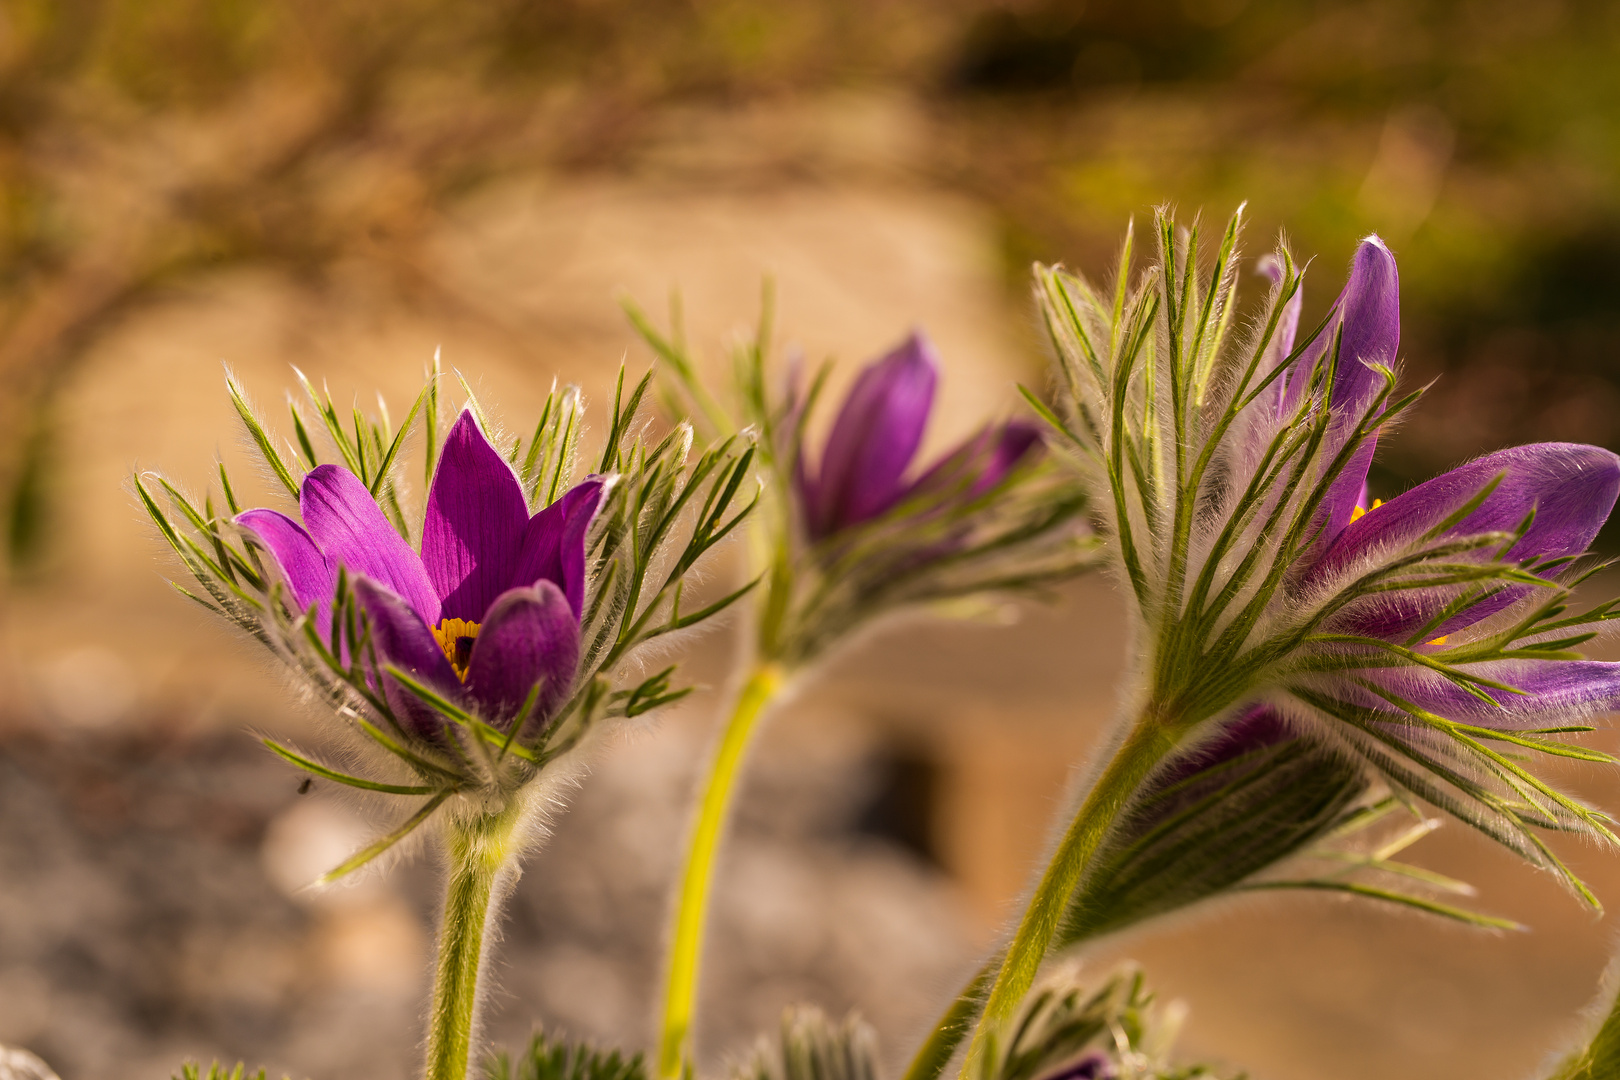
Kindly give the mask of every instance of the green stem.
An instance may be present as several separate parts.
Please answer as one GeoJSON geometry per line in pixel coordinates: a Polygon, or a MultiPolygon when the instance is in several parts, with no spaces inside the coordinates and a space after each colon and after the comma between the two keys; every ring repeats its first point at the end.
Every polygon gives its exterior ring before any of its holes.
{"type": "Polygon", "coordinates": [[[962,1042],[973,1029],[973,1023],[984,1004],[990,981],[1000,965],[995,957],[981,967],[953,1000],[911,1062],[902,1080],[937,1080],[962,1042]]]}
{"type": "Polygon", "coordinates": [[[718,745],[691,832],[670,945],[667,980],[658,1057],[658,1074],[661,1080],[679,1080],[687,1066],[688,1046],[715,855],[733,796],[739,770],[759,718],[782,684],[783,670],[773,663],[758,663],[743,688],[718,745]]]}
{"type": "Polygon", "coordinates": [[[498,880],[513,853],[513,837],[520,810],[515,803],[498,812],[446,827],[450,872],[446,893],[430,1016],[425,1080],[465,1080],[468,1073],[479,998],[478,985],[485,936],[498,880]]]}
{"type": "Polygon", "coordinates": [[[991,1039],[1014,1014],[1033,984],[1039,968],[1059,928],[1061,918],[1092,857],[1142,781],[1176,744],[1176,731],[1152,705],[1142,715],[1083,802],[1057,848],[1031,898],[993,984],[971,1044],[962,1075],[971,1078],[991,1039]]]}

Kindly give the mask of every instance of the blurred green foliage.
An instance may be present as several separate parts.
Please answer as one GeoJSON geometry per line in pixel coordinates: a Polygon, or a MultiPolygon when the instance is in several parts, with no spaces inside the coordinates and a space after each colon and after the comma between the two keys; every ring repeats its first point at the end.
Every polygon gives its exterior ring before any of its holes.
{"type": "Polygon", "coordinates": [[[1009,288],[1021,299],[1031,258],[1103,266],[1126,218],[1162,201],[1223,216],[1245,198],[1252,208],[1251,251],[1286,224],[1297,253],[1316,256],[1309,301],[1326,305],[1358,236],[1377,229],[1401,256],[1408,368],[1416,380],[1443,375],[1417,426],[1387,444],[1382,484],[1391,489],[1465,455],[1515,441],[1558,438],[1620,445],[1620,364],[1612,348],[1620,310],[1620,7],[1591,0],[500,0],[468,5],[435,0],[0,0],[0,498],[11,565],[48,546],[49,399],[85,346],[126,311],[189,276],[245,261],[275,264],[316,289],[335,261],[358,257],[391,268],[403,292],[432,286],[418,248],[440,213],[486,180],[517,171],[645,172],[649,147],[669,139],[668,115],[865,97],[905,101],[925,134],[909,150],[908,183],[963,192],[991,208],[1000,224],[1009,288]]]}
{"type": "Polygon", "coordinates": [[[1253,213],[1250,247],[1286,225],[1297,254],[1319,256],[1308,298],[1319,308],[1331,299],[1355,241],[1370,230],[1383,234],[1401,258],[1405,362],[1417,380],[1443,375],[1413,432],[1386,445],[1386,487],[1425,475],[1460,457],[1516,441],[1557,439],[1615,444],[1620,361],[1611,345],[1620,317],[1620,11],[1608,3],[1399,0],[1335,3],[1278,0],[1061,0],[988,10],[972,21],[945,79],[952,100],[980,129],[976,187],[1002,206],[1009,265],[1081,255],[1094,268],[1128,216],[1163,200],[1221,215],[1246,198],[1253,213]],[[992,132],[1002,134],[995,156],[981,152],[992,132]]]}

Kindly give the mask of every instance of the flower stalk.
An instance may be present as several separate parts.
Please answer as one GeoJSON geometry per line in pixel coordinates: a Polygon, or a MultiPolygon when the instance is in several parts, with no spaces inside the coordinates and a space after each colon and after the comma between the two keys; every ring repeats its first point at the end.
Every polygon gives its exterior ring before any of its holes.
{"type": "Polygon", "coordinates": [[[695,813],[671,935],[664,1009],[657,1062],[659,1080],[676,1080],[689,1070],[690,1035],[714,861],[747,749],[757,723],[787,681],[870,621],[908,607],[1040,588],[1076,575],[1096,564],[1097,544],[1082,520],[1086,497],[1064,467],[1050,461],[1036,426],[1016,420],[987,425],[930,465],[916,468],[940,370],[932,345],[917,332],[858,374],[819,453],[807,444],[806,427],[830,371],[824,366],[806,381],[795,363],[779,385],[767,373],[771,305],[769,292],[758,332],[736,358],[740,423],[707,391],[680,336],[678,311],[667,339],[632,305],[631,321],[674,376],[672,387],[721,439],[745,427],[758,433],[758,461],[767,498],[756,524],[754,548],[764,568],[756,580],[753,667],[718,743],[695,813]]]}
{"type": "Polygon", "coordinates": [[[486,932],[499,901],[503,879],[510,876],[521,809],[518,799],[500,810],[445,826],[449,871],[430,1014],[425,1080],[466,1080],[480,1004],[479,977],[483,963],[486,932]]]}
{"type": "Polygon", "coordinates": [[[963,1040],[971,1033],[982,1008],[992,978],[999,970],[1001,957],[995,956],[977,971],[956,997],[915,1054],[901,1080],[934,1080],[941,1075],[963,1040]]]}
{"type": "Polygon", "coordinates": [[[975,1076],[975,1064],[988,1049],[987,1039],[1015,1014],[1028,994],[1074,894],[1094,855],[1151,772],[1174,750],[1184,729],[1156,703],[1148,704],[1083,801],[1043,872],[994,979],[969,1050],[963,1076],[975,1076]]]}
{"type": "Polygon", "coordinates": [[[664,1080],[678,1080],[689,1068],[689,1044],[715,861],[721,835],[730,811],[742,765],[761,717],[780,692],[786,674],[778,664],[763,662],[755,666],[744,685],[719,740],[702,789],[702,796],[689,838],[671,938],[658,1059],[658,1076],[664,1080]]]}

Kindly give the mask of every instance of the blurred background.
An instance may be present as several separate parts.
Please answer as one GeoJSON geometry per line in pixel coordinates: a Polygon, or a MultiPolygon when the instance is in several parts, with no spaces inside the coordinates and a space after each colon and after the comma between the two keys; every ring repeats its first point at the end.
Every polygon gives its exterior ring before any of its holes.
{"type": "MultiPolygon", "coordinates": [[[[262,658],[165,588],[162,553],[123,485],[135,466],[202,488],[217,454],[251,477],[222,384],[223,362],[277,415],[295,363],[344,401],[380,390],[400,415],[436,347],[512,428],[524,427],[553,378],[581,383],[600,406],[620,362],[649,363],[618,309],[623,295],[658,313],[678,289],[692,339],[714,362],[754,318],[764,274],[781,296],[778,342],[854,365],[924,325],[949,365],[930,444],[944,445],[1043,375],[1025,279],[1032,258],[1104,273],[1128,218],[1164,201],[1220,221],[1246,198],[1252,254],[1286,228],[1320,313],[1361,235],[1377,229],[1400,257],[1408,382],[1436,382],[1415,421],[1385,443],[1373,486],[1386,497],[1466,456],[1523,440],[1620,441],[1620,5],[1559,0],[543,0],[281,0],[2,0],[0,31],[0,1042],[35,1049],[69,1080],[162,1080],[185,1058],[241,1058],[311,1080],[407,1077],[414,1069],[436,886],[430,851],[385,877],[317,897],[299,887],[352,849],[383,814],[300,780],[253,743],[252,730],[321,746],[320,730],[262,658]]],[[[796,999],[864,1011],[896,1067],[1013,910],[1071,775],[1105,735],[1124,622],[1109,586],[1088,581],[997,626],[916,621],[872,635],[770,725],[724,863],[700,1031],[702,1060],[714,1071],[796,999]]],[[[1284,897],[1220,906],[1108,945],[1090,963],[1140,959],[1157,986],[1191,1006],[1183,1052],[1277,1078],[1526,1077],[1557,1046],[1596,987],[1616,934],[1547,881],[1452,826],[1422,846],[1424,862],[1480,884],[1482,907],[1532,924],[1530,934],[1488,936],[1368,907],[1284,897]]],[[[665,905],[688,797],[736,646],[723,630],[696,642],[689,671],[706,692],[604,752],[510,904],[490,1033],[513,1044],[538,1024],[638,1048],[650,1040],[665,905]]],[[[1620,859],[1582,848],[1564,852],[1607,901],[1620,901],[1620,859]]],[[[1620,810],[1612,773],[1567,776],[1585,797],[1620,810]]]]}

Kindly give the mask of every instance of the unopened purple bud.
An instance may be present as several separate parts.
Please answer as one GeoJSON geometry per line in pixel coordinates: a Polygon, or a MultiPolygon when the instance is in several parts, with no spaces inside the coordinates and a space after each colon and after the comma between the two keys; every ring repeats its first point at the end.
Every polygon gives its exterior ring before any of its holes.
{"type": "Polygon", "coordinates": [[[921,443],[931,409],[937,381],[938,363],[932,346],[919,332],[863,371],[854,384],[834,424],[813,478],[807,467],[800,481],[800,494],[809,533],[816,540],[875,517],[893,505],[906,492],[902,479],[921,443]]]}

